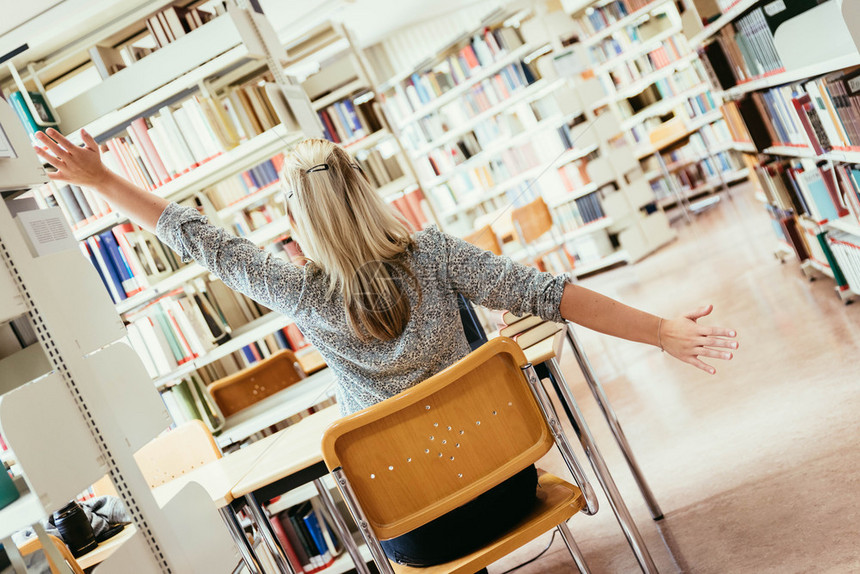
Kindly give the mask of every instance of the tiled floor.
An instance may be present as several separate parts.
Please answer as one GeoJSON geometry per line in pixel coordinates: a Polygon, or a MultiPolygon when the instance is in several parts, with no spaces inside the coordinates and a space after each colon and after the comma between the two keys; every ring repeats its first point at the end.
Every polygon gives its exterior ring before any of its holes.
{"type": "MultiPolygon", "coordinates": [[[[833,280],[806,281],[794,259],[782,265],[772,256],[775,242],[768,218],[749,187],[734,187],[731,201],[724,201],[687,226],[679,225],[680,239],[644,260],[585,280],[584,285],[663,316],[674,316],[712,302],[716,312],[705,323],[737,328],[741,347],[732,363],[717,363],[717,376],[709,376],[650,348],[582,331],[583,342],[649,482],[667,516],[657,529],[570,354],[562,365],[600,447],[661,572],[742,573],[860,573],[860,374],[856,357],[860,348],[860,303],[845,307],[833,292],[833,280]]],[[[640,571],[606,503],[596,517],[575,516],[569,524],[594,573],[634,573],[640,571]]],[[[543,558],[518,570],[521,574],[574,571],[558,536],[543,558]]],[[[548,544],[548,535],[490,567],[490,574],[500,574],[532,557],[548,544]]],[[[563,474],[558,458],[542,466],[563,474]]]]}

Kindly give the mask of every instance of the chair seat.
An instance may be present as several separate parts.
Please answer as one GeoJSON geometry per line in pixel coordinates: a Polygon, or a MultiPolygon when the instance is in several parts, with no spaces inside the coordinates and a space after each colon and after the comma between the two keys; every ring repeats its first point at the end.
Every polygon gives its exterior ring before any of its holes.
{"type": "Polygon", "coordinates": [[[472,574],[505,556],[515,549],[520,547],[559,524],[565,521],[585,507],[585,500],[579,488],[554,475],[544,474],[539,477],[538,501],[533,511],[513,529],[492,543],[470,554],[447,563],[425,568],[410,567],[392,563],[396,574],[472,574]]]}

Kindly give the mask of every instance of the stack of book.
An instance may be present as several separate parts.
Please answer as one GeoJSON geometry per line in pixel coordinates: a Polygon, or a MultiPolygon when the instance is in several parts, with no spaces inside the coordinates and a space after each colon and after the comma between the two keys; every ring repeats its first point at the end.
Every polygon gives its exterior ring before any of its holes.
{"type": "Polygon", "coordinates": [[[600,191],[596,191],[576,199],[575,202],[583,225],[606,217],[600,201],[600,191]]]}
{"type": "Polygon", "coordinates": [[[343,545],[334,533],[332,518],[316,496],[310,500],[289,508],[270,517],[271,524],[295,572],[309,574],[315,573],[323,570],[332,564],[337,556],[343,551],[343,545]]]}
{"type": "Polygon", "coordinates": [[[343,99],[317,111],[322,124],[325,138],[335,143],[342,144],[347,144],[367,136],[381,129],[382,125],[374,110],[372,101],[365,98],[357,106],[353,101],[359,98],[357,96],[343,99]]]}
{"type": "Polygon", "coordinates": [[[699,50],[714,85],[727,89],[744,82],[785,70],[774,43],[774,37],[762,8],[756,8],[720,30],[712,42],[704,46],[699,50]]]}
{"type": "Polygon", "coordinates": [[[530,314],[522,315],[516,315],[507,310],[501,314],[501,321],[498,335],[510,338],[517,342],[521,348],[525,349],[534,344],[544,340],[552,336],[563,328],[562,324],[555,323],[530,314]]]}
{"type": "Polygon", "coordinates": [[[420,188],[415,188],[397,195],[390,202],[396,210],[408,224],[413,231],[418,231],[424,229],[429,223],[426,198],[420,188]]]}
{"type": "MultiPolygon", "coordinates": [[[[633,66],[638,72],[640,76],[644,73],[661,69],[682,58],[681,48],[673,35],[660,42],[660,46],[635,59],[617,63],[613,66],[633,66]]],[[[589,50],[591,65],[596,66],[607,64],[613,65],[613,60],[641,43],[641,39],[635,34],[630,38],[623,42],[613,37],[608,38],[598,45],[589,50]]]]}
{"type": "Polygon", "coordinates": [[[361,150],[354,155],[355,160],[361,168],[363,173],[366,175],[372,186],[379,188],[400,178],[405,175],[401,165],[396,155],[386,155],[380,148],[376,147],[369,150],[361,150]]]}
{"type": "Polygon", "coordinates": [[[827,242],[835,259],[844,275],[847,282],[851,289],[854,293],[860,294],[860,238],[859,236],[843,232],[830,232],[827,236],[827,242]]]}
{"type": "Polygon", "coordinates": [[[179,425],[196,419],[202,421],[213,431],[217,431],[223,423],[223,418],[219,415],[212,399],[199,379],[195,376],[190,376],[183,379],[161,392],[161,397],[171,416],[175,425],[179,425]]]}
{"type": "Polygon", "coordinates": [[[73,230],[77,229],[101,218],[112,212],[110,206],[95,192],[87,188],[71,184],[58,184],[55,186],[47,185],[39,187],[37,191],[49,207],[59,207],[73,230]]]}
{"type": "Polygon", "coordinates": [[[731,137],[731,140],[738,143],[752,143],[751,135],[748,130],[741,115],[736,101],[729,100],[725,102],[720,106],[720,110],[724,118],[731,137]]]}
{"type": "Polygon", "coordinates": [[[395,121],[399,123],[406,117],[451,89],[465,82],[511,51],[523,45],[523,41],[516,28],[506,27],[486,29],[472,37],[468,43],[426,72],[412,74],[408,79],[395,85],[393,97],[389,98],[395,121]]]}

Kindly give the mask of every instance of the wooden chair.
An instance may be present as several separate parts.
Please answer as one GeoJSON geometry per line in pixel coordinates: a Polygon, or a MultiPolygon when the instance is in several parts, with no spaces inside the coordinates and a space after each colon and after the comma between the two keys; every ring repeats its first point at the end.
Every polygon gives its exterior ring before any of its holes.
{"type": "Polygon", "coordinates": [[[200,420],[193,420],[182,424],[152,440],[135,453],[134,457],[150,488],[155,488],[197,468],[220,458],[222,454],[209,429],[200,420]]]}
{"type": "MultiPolygon", "coordinates": [[[[548,233],[554,231],[552,214],[547,204],[541,197],[527,204],[511,211],[511,218],[519,239],[526,249],[532,244],[538,241],[548,233]]],[[[568,252],[562,240],[552,233],[552,244],[549,248],[538,251],[530,256],[532,263],[540,268],[539,261],[549,253],[560,250],[564,254],[564,259],[572,269],[573,259],[568,252]]]]}
{"type": "Polygon", "coordinates": [[[306,377],[293,351],[283,350],[239,372],[214,382],[207,388],[224,417],[228,417],[284,389],[306,377]]]}
{"type": "MultiPolygon", "coordinates": [[[[49,556],[46,552],[46,556],[52,574],[67,574],[70,567],[72,574],[84,574],[84,572],[66,545],[58,538],[49,534],[48,537],[53,543],[68,566],[68,568],[56,565],[51,561],[49,556]]],[[[19,550],[22,556],[27,556],[43,548],[39,538],[33,537],[21,546],[20,545],[19,550]]]]}
{"type": "Polygon", "coordinates": [[[464,241],[497,255],[502,255],[502,249],[498,238],[492,226],[488,224],[464,237],[464,241]]]}
{"type": "Polygon", "coordinates": [[[324,434],[322,445],[323,456],[362,532],[381,573],[405,574],[473,573],[556,526],[582,573],[588,570],[565,522],[580,510],[592,515],[597,509],[596,499],[558,423],[557,416],[536,374],[515,342],[506,338],[495,338],[431,378],[387,400],[335,422],[324,434]],[[471,500],[538,460],[556,443],[579,488],[549,473],[540,476],[536,509],[515,528],[482,549],[455,561],[429,568],[412,568],[390,563],[377,540],[394,538],[429,522],[471,500]]]}

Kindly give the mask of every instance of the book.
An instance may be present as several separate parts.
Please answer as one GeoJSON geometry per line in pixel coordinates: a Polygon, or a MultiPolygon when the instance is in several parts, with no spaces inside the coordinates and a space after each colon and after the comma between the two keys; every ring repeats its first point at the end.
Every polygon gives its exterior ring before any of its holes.
{"type": "Polygon", "coordinates": [[[37,92],[27,92],[35,109],[38,118],[34,117],[24,97],[20,92],[16,91],[11,93],[9,99],[13,109],[19,117],[32,141],[37,133],[43,131],[49,126],[56,126],[57,123],[41,93],[37,92]],[[39,122],[46,125],[42,126],[39,122]]]}
{"type": "Polygon", "coordinates": [[[516,334],[512,337],[522,348],[527,348],[532,345],[548,338],[552,336],[556,333],[562,330],[563,326],[553,322],[544,322],[523,332],[516,334]]]}

